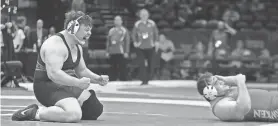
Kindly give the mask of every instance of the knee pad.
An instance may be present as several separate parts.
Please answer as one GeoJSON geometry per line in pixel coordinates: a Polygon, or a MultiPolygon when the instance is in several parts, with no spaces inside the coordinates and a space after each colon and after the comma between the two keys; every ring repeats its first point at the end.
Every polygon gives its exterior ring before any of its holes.
{"type": "Polygon", "coordinates": [[[92,95],[88,98],[89,99],[85,101],[81,107],[82,111],[82,120],[97,120],[97,119],[103,112],[103,106],[97,98],[95,92],[92,90],[90,90],[91,94],[92,95]]]}

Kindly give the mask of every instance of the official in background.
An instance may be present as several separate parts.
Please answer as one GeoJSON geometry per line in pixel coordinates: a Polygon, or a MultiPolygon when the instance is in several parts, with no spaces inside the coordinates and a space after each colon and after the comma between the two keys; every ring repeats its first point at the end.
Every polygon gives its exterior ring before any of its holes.
{"type": "Polygon", "coordinates": [[[155,47],[156,45],[156,48],[159,44],[158,39],[158,30],[155,22],[149,19],[149,12],[145,9],[143,9],[139,11],[140,20],[136,22],[133,29],[132,36],[134,47],[138,49],[138,57],[140,60],[139,67],[140,65],[140,80],[142,81],[142,85],[147,85],[149,80],[151,79],[153,71],[153,62],[152,60],[154,55],[155,47]]]}
{"type": "Polygon", "coordinates": [[[31,31],[31,37],[29,38],[31,38],[30,42],[31,40],[31,45],[29,46],[33,46],[29,48],[32,48],[38,52],[39,52],[39,50],[43,42],[48,36],[48,30],[44,29],[43,26],[43,20],[39,19],[38,21],[37,19],[37,26],[35,30],[31,31]]]}
{"type": "Polygon", "coordinates": [[[122,19],[120,16],[116,16],[114,19],[115,26],[109,30],[109,32],[107,38],[107,55],[109,58],[109,63],[111,67],[110,72],[110,80],[113,81],[117,80],[118,78],[118,76],[121,81],[128,79],[125,77],[127,76],[126,59],[128,58],[130,49],[130,37],[127,29],[123,26],[122,25],[122,19]]]}

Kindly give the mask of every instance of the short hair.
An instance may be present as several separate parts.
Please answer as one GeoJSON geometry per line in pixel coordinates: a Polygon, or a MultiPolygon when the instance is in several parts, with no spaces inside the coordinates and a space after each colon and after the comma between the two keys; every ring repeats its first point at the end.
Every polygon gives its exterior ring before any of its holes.
{"type": "Polygon", "coordinates": [[[207,82],[206,81],[208,80],[205,80],[213,76],[213,74],[208,72],[205,73],[199,77],[198,81],[197,82],[197,89],[199,93],[199,94],[203,95],[203,91],[206,86],[207,86],[207,82]]]}
{"type": "Polygon", "coordinates": [[[71,12],[67,12],[65,15],[64,29],[66,29],[69,22],[73,20],[75,20],[79,18],[81,18],[77,21],[81,24],[85,24],[84,25],[92,27],[93,26],[92,21],[93,21],[92,18],[81,11],[69,11],[71,12]]]}

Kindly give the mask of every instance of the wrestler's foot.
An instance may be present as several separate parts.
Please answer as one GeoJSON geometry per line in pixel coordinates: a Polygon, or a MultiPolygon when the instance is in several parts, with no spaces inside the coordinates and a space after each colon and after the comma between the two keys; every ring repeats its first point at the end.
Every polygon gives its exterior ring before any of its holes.
{"type": "Polygon", "coordinates": [[[35,116],[38,109],[39,109],[38,105],[34,104],[30,105],[23,109],[19,110],[12,115],[12,120],[15,121],[31,121],[35,120],[35,116]]]}

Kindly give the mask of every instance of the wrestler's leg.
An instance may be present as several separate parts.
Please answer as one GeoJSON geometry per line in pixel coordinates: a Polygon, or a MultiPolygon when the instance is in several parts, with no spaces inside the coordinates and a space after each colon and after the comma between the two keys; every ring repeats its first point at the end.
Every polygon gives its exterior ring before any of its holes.
{"type": "Polygon", "coordinates": [[[76,98],[71,97],[60,100],[53,106],[44,108],[40,108],[37,113],[36,118],[42,121],[46,121],[61,122],[69,123],[70,122],[77,122],[81,120],[82,114],[81,108],[76,98]]]}
{"type": "Polygon", "coordinates": [[[90,90],[90,94],[91,94],[89,98],[85,101],[83,103],[81,107],[82,111],[82,120],[97,120],[98,117],[102,114],[103,110],[103,106],[100,102],[96,96],[95,92],[92,90],[90,90]]]}

